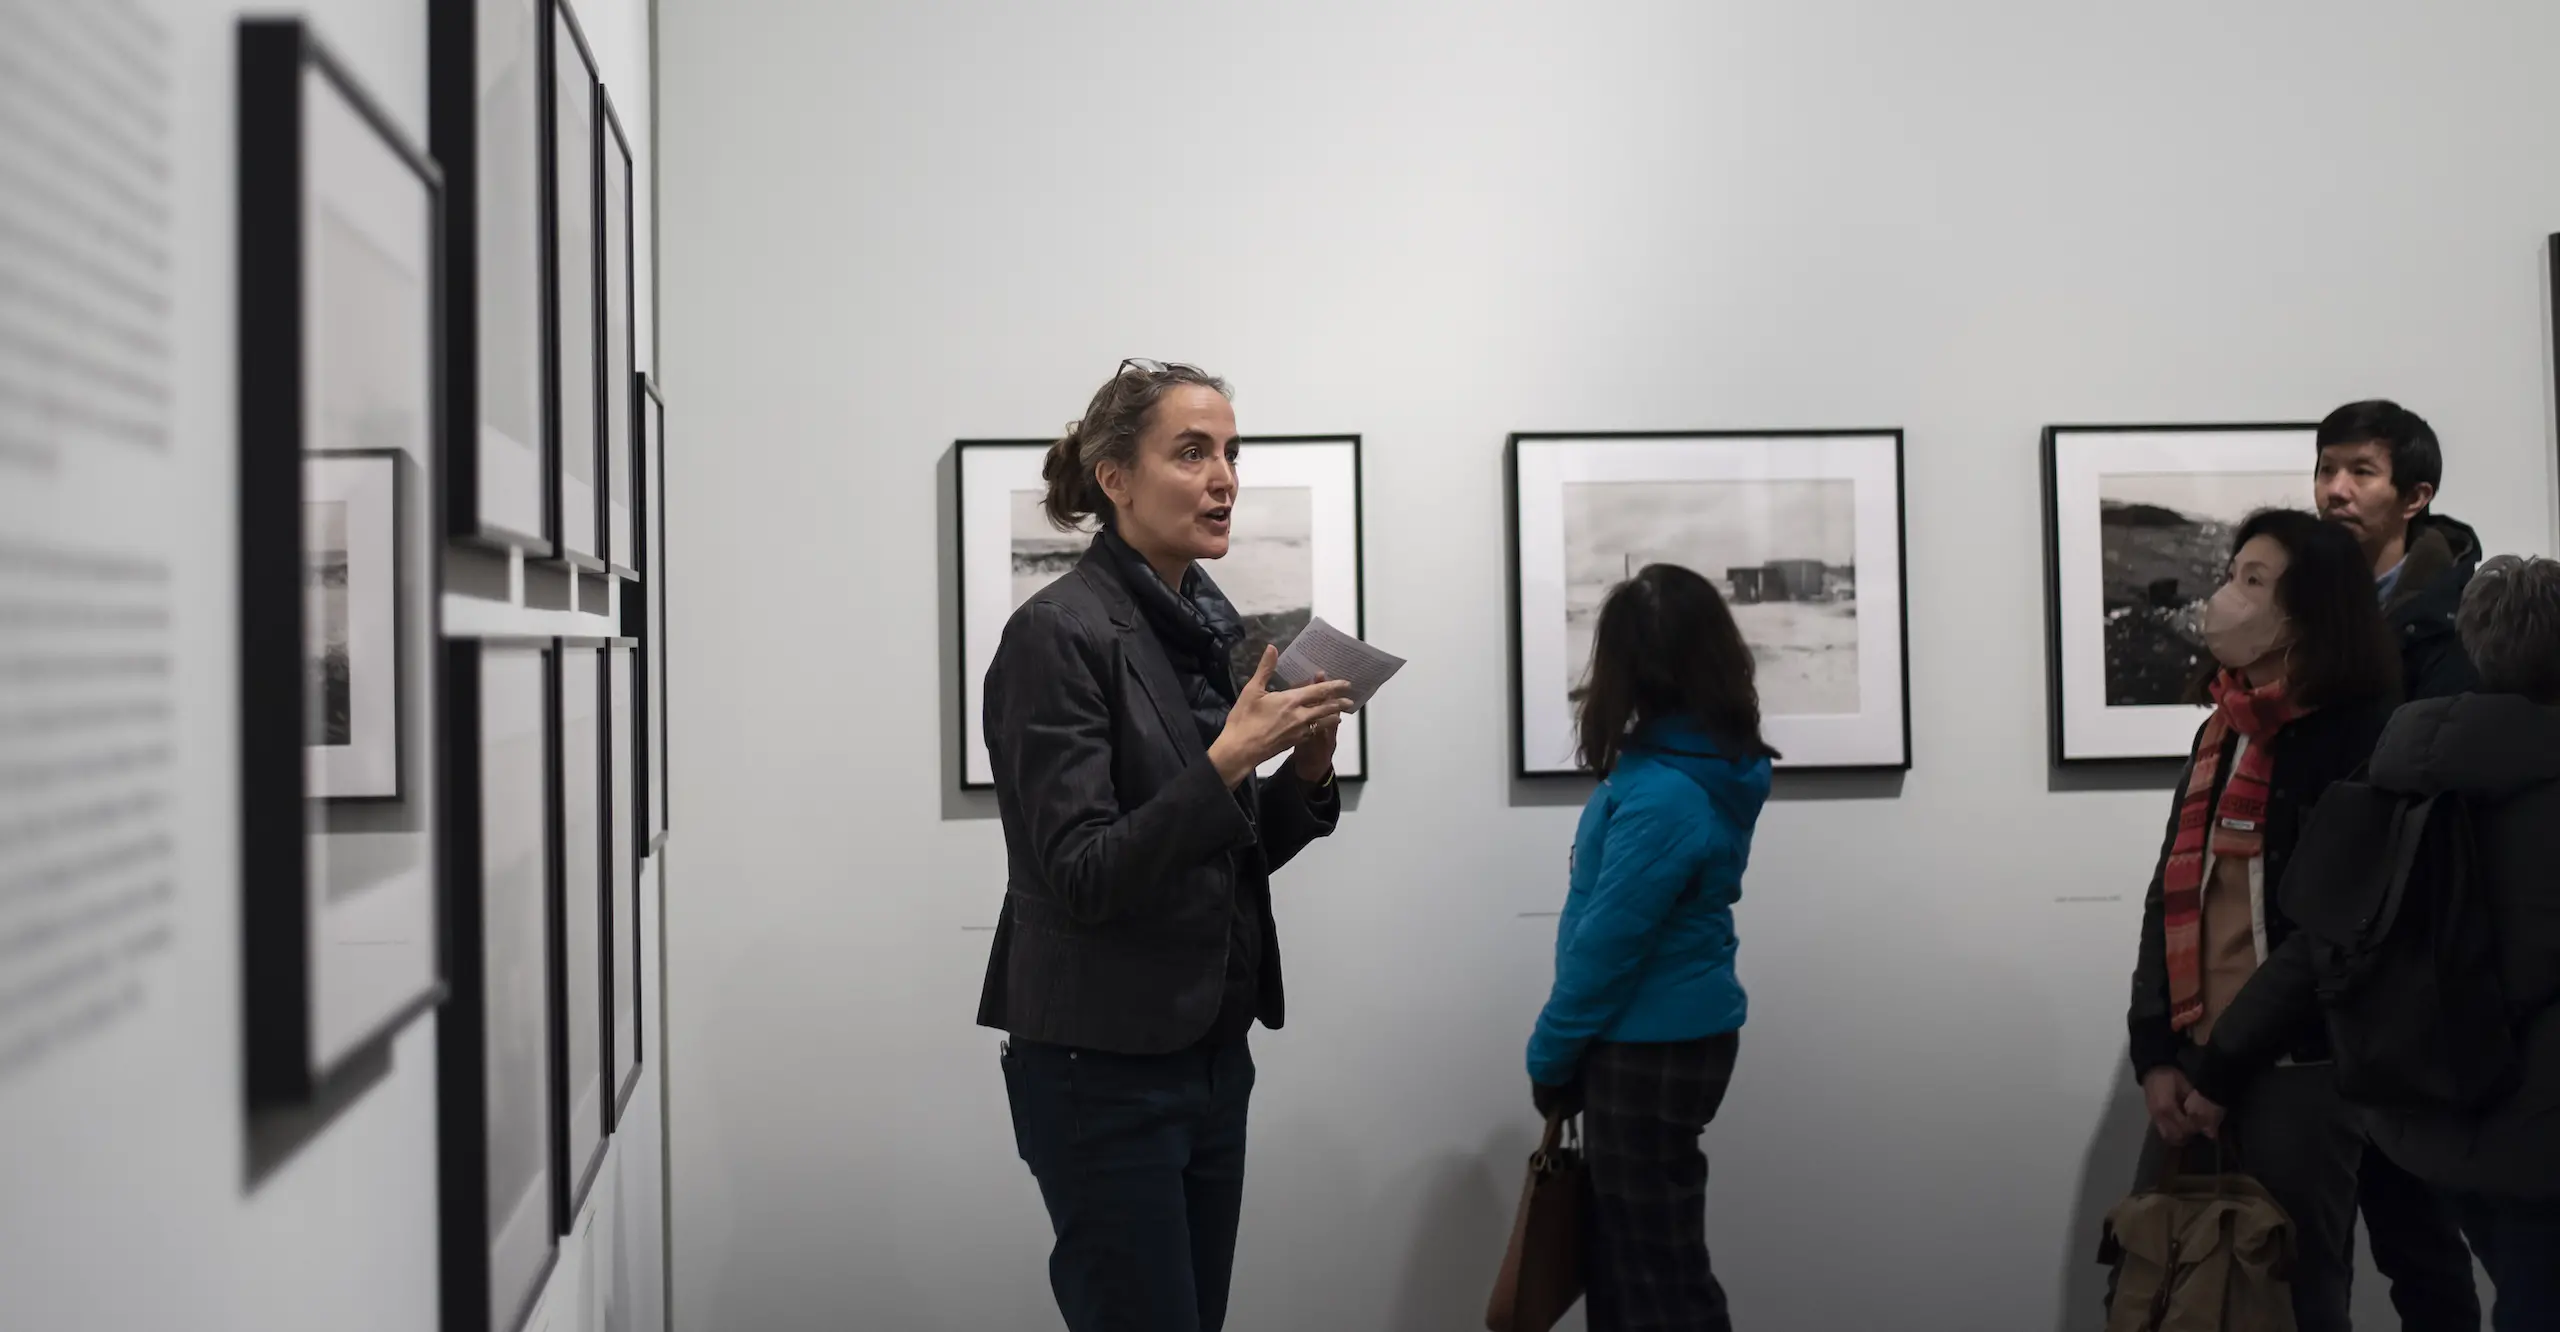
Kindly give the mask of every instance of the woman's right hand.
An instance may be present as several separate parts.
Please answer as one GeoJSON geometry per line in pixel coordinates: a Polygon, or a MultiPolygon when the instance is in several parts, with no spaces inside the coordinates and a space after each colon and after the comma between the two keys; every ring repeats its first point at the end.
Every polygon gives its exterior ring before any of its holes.
{"type": "Polygon", "coordinates": [[[1291,749],[1312,736],[1321,725],[1352,710],[1352,687],[1345,681],[1323,681],[1296,689],[1271,691],[1268,684],[1279,657],[1276,647],[1266,646],[1261,662],[1230,711],[1224,729],[1210,750],[1210,757],[1228,787],[1237,787],[1264,762],[1291,749]]]}
{"type": "Polygon", "coordinates": [[[2197,1133],[2198,1127],[2187,1111],[2187,1100],[2195,1091],[2185,1074],[2174,1067],[2162,1066],[2152,1070],[2142,1080],[2147,1111],[2155,1131],[2165,1144],[2172,1148],[2182,1147],[2197,1133]]]}

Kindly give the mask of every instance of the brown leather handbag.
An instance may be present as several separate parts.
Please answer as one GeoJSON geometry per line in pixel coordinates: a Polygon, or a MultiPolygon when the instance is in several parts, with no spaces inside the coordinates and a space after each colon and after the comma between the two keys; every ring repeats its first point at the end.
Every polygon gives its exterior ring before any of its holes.
{"type": "Polygon", "coordinates": [[[1582,1252],[1586,1178],[1579,1126],[1560,1117],[1548,1120],[1539,1148],[1530,1158],[1526,1182],[1507,1249],[1488,1306],[1488,1332],[1548,1332],[1583,1295],[1582,1252]]]}

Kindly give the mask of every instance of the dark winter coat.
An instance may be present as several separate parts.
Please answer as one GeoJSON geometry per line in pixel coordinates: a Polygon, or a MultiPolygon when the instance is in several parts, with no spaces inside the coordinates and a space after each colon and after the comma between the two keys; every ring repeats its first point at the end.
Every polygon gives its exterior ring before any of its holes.
{"type": "Polygon", "coordinates": [[[2407,550],[2398,581],[2384,605],[2384,615],[2402,649],[2403,697],[2412,700],[2446,697],[2476,688],[2477,677],[2456,633],[2456,618],[2464,591],[2482,559],[2482,547],[2474,531],[2462,522],[2430,514],[2421,517],[2411,525],[2407,550]]]}
{"type": "Polygon", "coordinates": [[[2521,1040],[2524,1070],[2521,1086],[2504,1100],[2476,1114],[2367,1111],[2368,1124],[2377,1145],[2405,1169],[2440,1186],[2464,1191],[2546,1198],[2560,1197],[2560,707],[2538,706],[2516,695],[2472,694],[2411,704],[2394,718],[2373,760],[2373,779],[2379,787],[2423,793],[2461,791],[2473,810],[2479,865],[2498,930],[2501,979],[2521,1040]]]}

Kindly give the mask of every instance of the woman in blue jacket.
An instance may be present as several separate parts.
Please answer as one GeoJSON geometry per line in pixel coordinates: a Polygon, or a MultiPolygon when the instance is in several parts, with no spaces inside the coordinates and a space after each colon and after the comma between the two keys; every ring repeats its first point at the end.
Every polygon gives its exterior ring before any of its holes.
{"type": "Polygon", "coordinates": [[[1602,607],[1578,723],[1581,762],[1602,780],[1579,822],[1558,938],[1555,983],[1529,1045],[1528,1062],[1537,1107],[1550,1118],[1582,1113],[1591,1191],[1585,1272],[1592,1332],[1631,1327],[1725,1332],[1731,1325],[1705,1242],[1703,1130],[1719,1109],[1733,1070],[1747,999],[1734,971],[1736,940],[1732,914],[1776,754],[1762,739],[1753,658],[1721,596],[1707,580],[1684,568],[1653,564],[1613,591],[1602,607]]]}

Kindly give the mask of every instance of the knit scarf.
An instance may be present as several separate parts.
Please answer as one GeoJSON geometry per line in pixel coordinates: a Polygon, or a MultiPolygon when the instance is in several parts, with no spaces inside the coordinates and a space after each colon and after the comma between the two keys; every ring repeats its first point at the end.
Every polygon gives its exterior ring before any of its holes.
{"type": "Polygon", "coordinates": [[[2254,859],[2263,854],[2269,783],[2273,772],[2272,736],[2304,712],[2288,699],[2282,681],[2253,691],[2238,673],[2226,671],[2210,687],[2215,707],[2198,740],[2163,881],[2164,915],[2172,1029],[2184,1031],[2205,1017],[2201,956],[2203,891],[2209,858],[2254,859]],[[2217,805],[2214,796],[2226,745],[2235,732],[2248,741],[2217,805]]]}

